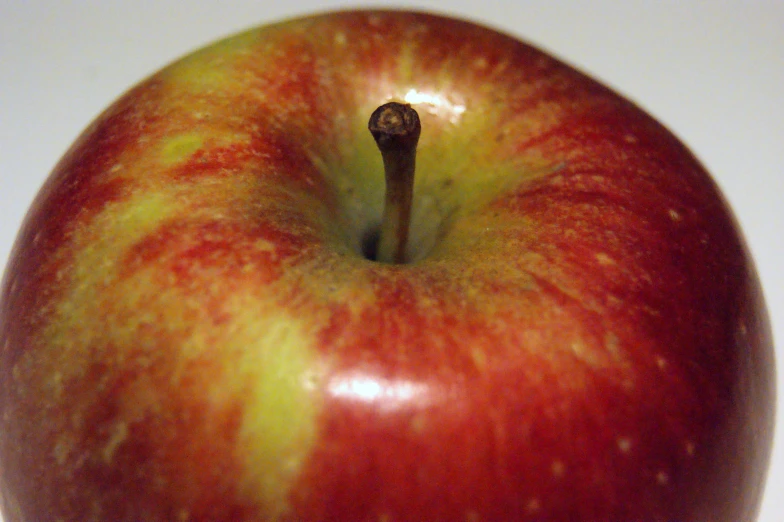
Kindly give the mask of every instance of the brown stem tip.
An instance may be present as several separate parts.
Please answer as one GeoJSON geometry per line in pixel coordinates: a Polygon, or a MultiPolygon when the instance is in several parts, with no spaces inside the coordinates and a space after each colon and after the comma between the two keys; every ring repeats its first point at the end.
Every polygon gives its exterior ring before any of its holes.
{"type": "Polygon", "coordinates": [[[411,213],[416,156],[416,149],[420,134],[421,126],[418,114],[410,105],[393,102],[381,106],[373,112],[368,123],[368,127],[376,142],[381,153],[384,165],[386,185],[385,203],[376,258],[379,261],[390,263],[404,263],[411,213]]]}
{"type": "Polygon", "coordinates": [[[385,150],[395,152],[401,149],[416,149],[421,130],[421,126],[418,114],[410,105],[396,102],[390,102],[377,108],[372,114],[368,123],[368,127],[383,155],[385,150]]]}

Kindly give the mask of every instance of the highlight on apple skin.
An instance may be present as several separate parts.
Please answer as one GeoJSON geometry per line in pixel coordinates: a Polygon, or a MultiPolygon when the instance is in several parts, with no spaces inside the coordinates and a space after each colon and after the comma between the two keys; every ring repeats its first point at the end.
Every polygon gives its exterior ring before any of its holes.
{"type": "Polygon", "coordinates": [[[638,107],[565,64],[512,37],[463,21],[421,13],[360,11],[324,14],[254,29],[196,52],[157,73],[125,94],[87,128],[47,179],[24,222],[4,275],[0,308],[0,487],[5,521],[517,520],[522,521],[753,521],[764,487],[773,431],[774,380],[772,340],[759,280],[738,226],[714,182],[682,143],[638,107]],[[402,264],[367,259],[382,216],[385,185],[381,156],[366,126],[370,113],[389,100],[411,105],[421,118],[409,236],[402,264]]]}

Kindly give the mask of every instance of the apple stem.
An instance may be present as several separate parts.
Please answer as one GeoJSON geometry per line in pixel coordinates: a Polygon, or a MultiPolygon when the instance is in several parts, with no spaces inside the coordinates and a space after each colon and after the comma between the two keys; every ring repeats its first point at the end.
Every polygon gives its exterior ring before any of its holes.
{"type": "Polygon", "coordinates": [[[395,102],[391,102],[381,106],[374,111],[369,120],[368,127],[381,153],[384,165],[386,185],[385,201],[377,248],[376,261],[390,263],[404,263],[411,213],[416,157],[416,151],[421,129],[418,113],[409,105],[395,102]]]}

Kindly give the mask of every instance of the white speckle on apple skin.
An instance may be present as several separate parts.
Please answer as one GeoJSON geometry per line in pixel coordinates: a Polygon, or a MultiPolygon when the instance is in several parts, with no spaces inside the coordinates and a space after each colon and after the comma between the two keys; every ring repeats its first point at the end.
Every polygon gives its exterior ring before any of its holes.
{"type": "Polygon", "coordinates": [[[466,511],[465,516],[465,521],[468,522],[477,522],[482,519],[481,518],[479,514],[475,511],[471,510],[472,511],[466,511]]]}
{"type": "Polygon", "coordinates": [[[618,448],[620,452],[625,454],[629,453],[632,447],[632,440],[627,437],[621,437],[617,439],[618,448]]]}
{"type": "Polygon", "coordinates": [[[600,264],[603,265],[607,266],[616,264],[615,260],[605,253],[598,253],[594,255],[596,256],[595,257],[600,264]]]}
{"type": "Polygon", "coordinates": [[[686,452],[688,456],[692,457],[695,453],[696,447],[695,443],[689,440],[687,440],[685,446],[686,452]]]}
{"type": "Polygon", "coordinates": [[[128,437],[129,431],[127,422],[123,421],[119,421],[112,427],[111,432],[102,452],[102,458],[105,463],[111,463],[114,457],[116,451],[128,437]]]}
{"type": "Polygon", "coordinates": [[[373,27],[377,27],[381,24],[382,20],[381,21],[381,16],[376,14],[371,14],[367,19],[369,25],[373,27]]]}
{"type": "Polygon", "coordinates": [[[530,513],[534,513],[538,512],[541,508],[541,503],[539,499],[535,497],[529,500],[526,505],[526,510],[530,513]]]}
{"type": "Polygon", "coordinates": [[[66,437],[60,437],[56,443],[54,447],[54,455],[57,463],[62,466],[67,460],[69,455],[72,450],[72,444],[70,438],[66,437]]]}

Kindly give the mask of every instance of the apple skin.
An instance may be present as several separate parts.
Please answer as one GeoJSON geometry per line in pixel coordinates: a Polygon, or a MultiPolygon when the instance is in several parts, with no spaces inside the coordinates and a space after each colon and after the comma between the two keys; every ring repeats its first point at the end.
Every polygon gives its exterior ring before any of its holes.
{"type": "Polygon", "coordinates": [[[715,183],[685,146],[642,110],[582,74],[524,43],[471,23],[420,13],[370,11],[330,13],[253,30],[204,49],[164,69],[125,94],[89,127],[55,168],[27,215],[7,266],[0,305],[0,483],[5,521],[54,520],[362,520],[735,521],[755,519],[764,485],[772,439],[775,394],[772,339],[759,282],[739,229],[715,183]],[[363,242],[378,222],[383,198],[382,164],[365,124],[374,107],[393,99],[413,103],[422,120],[409,264],[391,265],[364,259],[363,242]]]}

